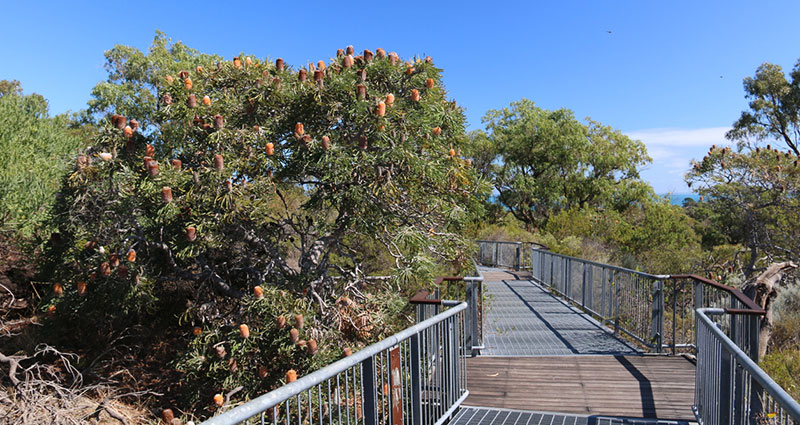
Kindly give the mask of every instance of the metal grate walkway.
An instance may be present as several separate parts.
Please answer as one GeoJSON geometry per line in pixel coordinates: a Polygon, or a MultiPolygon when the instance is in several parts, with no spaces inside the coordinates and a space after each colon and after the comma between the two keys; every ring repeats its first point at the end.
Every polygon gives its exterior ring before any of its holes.
{"type": "MultiPolygon", "coordinates": [[[[586,354],[627,355],[640,353],[634,347],[615,337],[590,316],[547,292],[543,288],[529,280],[492,280],[494,276],[502,276],[497,269],[481,268],[487,278],[484,284],[488,300],[484,325],[484,343],[486,347],[480,354],[492,356],[541,356],[586,354]]],[[[509,273],[505,277],[516,278],[509,273]]]]}
{"type": "Polygon", "coordinates": [[[674,421],[598,416],[567,415],[556,413],[537,412],[500,409],[493,409],[463,406],[450,422],[450,425],[686,425],[690,422],[674,421]]]}

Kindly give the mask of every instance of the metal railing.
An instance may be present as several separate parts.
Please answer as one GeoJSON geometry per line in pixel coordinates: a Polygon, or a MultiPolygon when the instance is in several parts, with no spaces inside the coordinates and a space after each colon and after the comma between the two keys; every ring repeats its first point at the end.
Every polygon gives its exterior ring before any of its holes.
{"type": "Polygon", "coordinates": [[[747,351],[758,347],[746,346],[745,350],[733,339],[729,338],[728,334],[739,335],[742,340],[748,340],[748,334],[758,336],[760,316],[726,309],[696,309],[696,322],[697,360],[694,413],[701,425],[721,425],[800,424],[800,405],[776,383],[751,358],[753,354],[747,351]]]}
{"type": "Polygon", "coordinates": [[[469,348],[465,342],[465,313],[468,307],[466,302],[440,301],[444,310],[394,335],[314,372],[206,421],[206,425],[254,424],[293,425],[442,425],[467,397],[465,361],[469,348]]]}
{"type": "Polygon", "coordinates": [[[441,277],[436,280],[432,289],[420,291],[410,299],[410,303],[416,305],[416,323],[421,322],[440,313],[443,304],[448,302],[441,299],[445,293],[448,298],[455,298],[466,302],[468,307],[465,317],[465,345],[471,352],[473,356],[479,354],[480,350],[484,349],[483,340],[483,321],[485,308],[483,278],[482,274],[478,271],[476,276],[454,277],[441,277]]]}
{"type": "Polygon", "coordinates": [[[518,242],[500,241],[478,240],[478,262],[483,265],[498,267],[507,267],[512,268],[517,271],[531,267],[531,248],[538,247],[548,249],[546,246],[535,242],[518,242]]]}

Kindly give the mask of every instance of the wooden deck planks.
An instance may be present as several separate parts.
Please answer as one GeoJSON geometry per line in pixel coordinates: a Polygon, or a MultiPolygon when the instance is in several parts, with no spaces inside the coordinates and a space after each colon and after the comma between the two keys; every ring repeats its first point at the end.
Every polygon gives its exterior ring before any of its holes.
{"type": "Polygon", "coordinates": [[[694,420],[691,408],[693,403],[695,371],[694,364],[682,357],[646,356],[561,356],[539,357],[479,357],[467,360],[469,397],[464,404],[474,406],[595,415],[605,415],[682,420],[694,420]]]}

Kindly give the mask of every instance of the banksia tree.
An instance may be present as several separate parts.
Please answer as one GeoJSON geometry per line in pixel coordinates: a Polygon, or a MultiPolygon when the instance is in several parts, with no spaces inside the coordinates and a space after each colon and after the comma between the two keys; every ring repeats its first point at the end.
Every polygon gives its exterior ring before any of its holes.
{"type": "MultiPolygon", "coordinates": [[[[289,358],[269,347],[269,338],[314,340],[314,361],[325,362],[328,340],[319,334],[338,328],[335,299],[359,286],[378,247],[389,260],[398,284],[430,281],[439,264],[462,266],[469,260],[469,242],[457,233],[476,203],[476,191],[481,189],[473,169],[459,158],[447,155],[448,149],[464,144],[464,113],[445,97],[439,70],[429,63],[415,63],[413,73],[394,55],[379,53],[368,61],[351,53],[315,67],[324,74],[324,85],[303,81],[297,70],[279,60],[255,60],[253,66],[198,53],[158,36],[148,56],[123,46],[108,52],[111,78],[94,90],[93,108],[101,127],[91,149],[82,154],[90,158],[100,152],[117,152],[114,161],[83,161],[65,181],[53,223],[65,242],[49,247],[46,257],[51,282],[62,282],[64,295],[47,302],[70,305],[53,313],[76,319],[62,323],[82,324],[80,333],[146,322],[150,316],[181,318],[205,325],[193,352],[209,362],[224,334],[237,335],[240,346],[226,348],[236,366],[204,370],[256,378],[258,365],[238,353],[262,346],[278,359],[289,358]],[[248,329],[226,328],[246,308],[269,308],[267,293],[277,287],[288,301],[308,303],[297,335],[290,334],[279,315],[299,314],[287,308],[263,323],[256,317],[247,318],[248,329]],[[122,261],[129,271],[123,279],[99,251],[82,248],[87,240],[119,253],[135,252],[134,260],[122,261]],[[72,296],[76,283],[98,273],[83,297],[72,296]],[[138,128],[129,138],[119,126],[126,117],[138,120],[138,128]],[[427,89],[428,79],[436,81],[437,90],[427,89]],[[180,78],[179,71],[202,70],[180,78]],[[431,128],[441,129],[434,138],[431,128]]],[[[283,378],[278,372],[252,384],[250,395],[283,378]]],[[[295,366],[275,360],[283,366],[306,374],[310,361],[295,366]]],[[[310,357],[308,349],[291,355],[310,357]]]]}

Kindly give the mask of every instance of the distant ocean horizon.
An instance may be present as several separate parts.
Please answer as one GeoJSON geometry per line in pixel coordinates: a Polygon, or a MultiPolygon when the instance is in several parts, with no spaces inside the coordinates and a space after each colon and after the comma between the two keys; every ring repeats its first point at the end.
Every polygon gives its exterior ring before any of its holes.
{"type": "Polygon", "coordinates": [[[672,193],[670,194],[663,194],[659,195],[669,199],[671,204],[676,205],[682,205],[684,200],[688,198],[695,201],[699,201],[700,195],[693,193],[672,193]]]}

